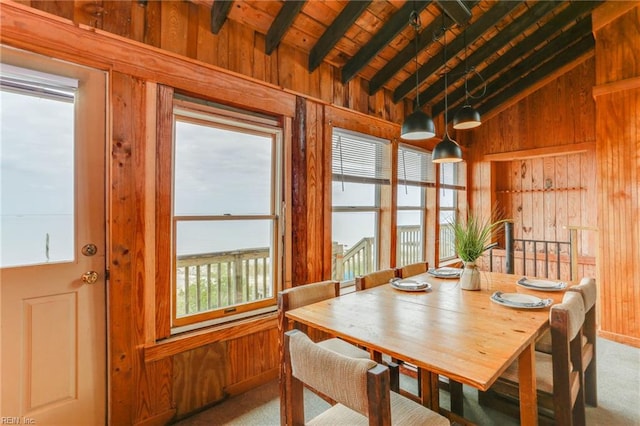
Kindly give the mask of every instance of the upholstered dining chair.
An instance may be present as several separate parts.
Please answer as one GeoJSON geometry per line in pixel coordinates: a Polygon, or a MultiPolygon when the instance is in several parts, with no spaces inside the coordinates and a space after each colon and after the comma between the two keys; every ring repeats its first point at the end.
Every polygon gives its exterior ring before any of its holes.
{"type": "Polygon", "coordinates": [[[584,277],[578,285],[569,288],[568,291],[575,291],[581,294],[585,308],[585,318],[583,330],[582,353],[582,364],[584,372],[584,381],[585,401],[587,405],[597,407],[597,375],[596,352],[596,309],[597,291],[595,279],[588,277],[584,277]]]}
{"type": "Polygon", "coordinates": [[[427,272],[429,266],[428,262],[422,261],[424,262],[419,262],[405,265],[397,269],[397,274],[399,278],[404,278],[420,274],[427,272]]]}
{"type": "Polygon", "coordinates": [[[396,269],[390,268],[355,277],[355,282],[356,290],[358,291],[375,287],[381,285],[389,283],[391,279],[396,278],[397,276],[396,269]]]}
{"type": "Polygon", "coordinates": [[[337,403],[307,423],[316,425],[425,425],[450,425],[449,420],[421,405],[390,390],[390,379],[388,367],[370,360],[345,356],[314,343],[308,336],[299,330],[287,331],[284,335],[285,399],[286,425],[304,425],[305,421],[303,385],[319,390],[334,399],[337,403]]]}
{"type": "MultiPolygon", "coordinates": [[[[338,281],[330,280],[302,285],[278,292],[278,326],[280,333],[280,353],[282,358],[283,350],[282,343],[285,332],[295,327],[307,332],[307,327],[303,324],[295,324],[286,317],[286,312],[293,309],[339,296],[340,284],[338,281]]],[[[331,337],[318,343],[321,346],[333,351],[353,358],[370,359],[370,353],[338,338],[331,337]]],[[[390,367],[392,372],[392,389],[399,390],[399,366],[394,363],[390,363],[390,367]]],[[[283,365],[281,365],[281,376],[284,374],[283,365]]],[[[284,393],[282,380],[281,382],[281,393],[284,393]]]]}
{"type": "MultiPolygon", "coordinates": [[[[536,378],[539,414],[554,418],[556,425],[585,425],[585,401],[583,384],[582,353],[582,334],[585,318],[585,307],[580,293],[568,290],[563,297],[562,303],[550,306],[550,320],[552,344],[552,354],[535,351],[536,378]]],[[[517,405],[507,402],[517,402],[519,396],[518,389],[518,364],[516,360],[494,384],[487,392],[479,392],[479,402],[483,405],[490,405],[517,416],[517,405]]]]}

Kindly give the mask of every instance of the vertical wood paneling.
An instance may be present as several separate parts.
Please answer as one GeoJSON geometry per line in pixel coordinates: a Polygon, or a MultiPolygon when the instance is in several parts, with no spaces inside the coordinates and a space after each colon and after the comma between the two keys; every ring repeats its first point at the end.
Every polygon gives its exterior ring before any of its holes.
{"type": "MultiPolygon", "coordinates": [[[[188,21],[189,11],[189,2],[170,1],[168,2],[161,2],[161,48],[182,55],[187,56],[187,44],[189,32],[189,25],[188,21]]],[[[195,21],[190,25],[197,25],[197,21],[195,21]]]]}
{"type": "MultiPolygon", "coordinates": [[[[598,197],[597,201],[599,244],[597,274],[601,299],[600,320],[601,329],[605,336],[640,347],[640,287],[634,278],[640,274],[640,202],[638,194],[640,183],[640,89],[635,85],[614,86],[610,84],[640,77],[640,5],[609,20],[596,16],[593,22],[600,22],[596,35],[596,80],[599,85],[610,85],[597,91],[596,102],[596,159],[598,171],[598,197]]],[[[612,8],[601,8],[603,15],[612,8]]]]}
{"type": "Polygon", "coordinates": [[[102,3],[104,7],[103,30],[128,38],[131,37],[131,16],[134,3],[130,2],[112,1],[106,1],[102,3]]]}
{"type": "Polygon", "coordinates": [[[292,133],[292,157],[291,161],[292,167],[292,217],[297,219],[291,224],[292,230],[292,286],[307,282],[306,256],[307,252],[307,225],[309,221],[306,189],[307,185],[307,154],[306,129],[307,105],[305,100],[299,97],[296,100],[296,114],[294,118],[292,133]]]}

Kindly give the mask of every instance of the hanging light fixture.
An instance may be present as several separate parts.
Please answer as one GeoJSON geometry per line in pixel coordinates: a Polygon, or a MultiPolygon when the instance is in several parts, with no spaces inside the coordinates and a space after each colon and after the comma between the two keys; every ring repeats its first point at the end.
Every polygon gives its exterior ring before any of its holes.
{"type": "Polygon", "coordinates": [[[419,13],[415,9],[410,16],[410,24],[415,28],[415,41],[416,87],[415,109],[410,115],[405,118],[401,128],[401,138],[408,140],[419,140],[431,138],[435,136],[435,126],[432,118],[420,109],[419,95],[418,56],[418,39],[420,23],[419,13]]]}
{"type": "MultiPolygon", "coordinates": [[[[470,71],[467,66],[467,56],[466,29],[463,34],[465,49],[465,78],[464,82],[465,98],[465,104],[455,113],[453,120],[453,128],[462,130],[475,128],[481,125],[481,117],[478,111],[470,105],[469,100],[470,95],[468,89],[468,75],[470,71]]],[[[474,69],[473,71],[482,79],[479,73],[474,69]]],[[[480,96],[484,96],[484,93],[480,96]]]]}
{"type": "Polygon", "coordinates": [[[446,49],[446,28],[443,24],[443,33],[444,41],[443,46],[444,66],[443,70],[444,74],[445,90],[444,116],[445,134],[441,142],[436,145],[432,153],[432,162],[436,163],[457,162],[462,161],[462,151],[460,147],[448,134],[448,98],[447,94],[448,82],[448,75],[446,49]]]}

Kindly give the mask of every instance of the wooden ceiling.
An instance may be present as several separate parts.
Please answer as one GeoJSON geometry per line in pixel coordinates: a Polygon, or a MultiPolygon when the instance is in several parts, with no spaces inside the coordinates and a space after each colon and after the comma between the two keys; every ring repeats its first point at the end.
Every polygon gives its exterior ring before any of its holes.
{"type": "Polygon", "coordinates": [[[417,76],[420,106],[430,106],[434,116],[444,111],[444,70],[447,71],[448,112],[462,105],[467,94],[471,104],[482,113],[490,111],[593,50],[595,43],[591,30],[591,13],[602,1],[530,1],[444,0],[430,1],[376,0],[372,1],[320,0],[301,1],[295,0],[191,0],[211,8],[211,31],[218,34],[227,20],[235,20],[266,36],[266,54],[272,54],[281,42],[295,47],[308,54],[308,70],[313,71],[324,60],[339,69],[344,84],[357,75],[368,82],[370,95],[384,88],[392,92],[394,103],[407,99],[415,104],[417,76]],[[412,25],[410,17],[413,10],[418,13],[420,26],[412,25]],[[416,46],[419,52],[416,66],[416,46]]]}

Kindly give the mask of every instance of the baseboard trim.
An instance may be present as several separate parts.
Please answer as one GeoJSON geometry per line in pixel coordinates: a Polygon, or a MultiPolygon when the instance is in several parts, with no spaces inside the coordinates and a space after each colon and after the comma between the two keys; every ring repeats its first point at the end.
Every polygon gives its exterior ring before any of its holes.
{"type": "Polygon", "coordinates": [[[607,331],[599,330],[598,332],[598,336],[606,339],[614,341],[620,343],[625,344],[639,348],[640,348],[640,338],[624,335],[619,334],[607,331]]]}
{"type": "Polygon", "coordinates": [[[279,374],[279,368],[273,368],[262,373],[247,380],[230,385],[225,387],[224,392],[230,396],[235,396],[247,392],[247,391],[256,387],[267,383],[273,380],[278,378],[279,374]]]}

